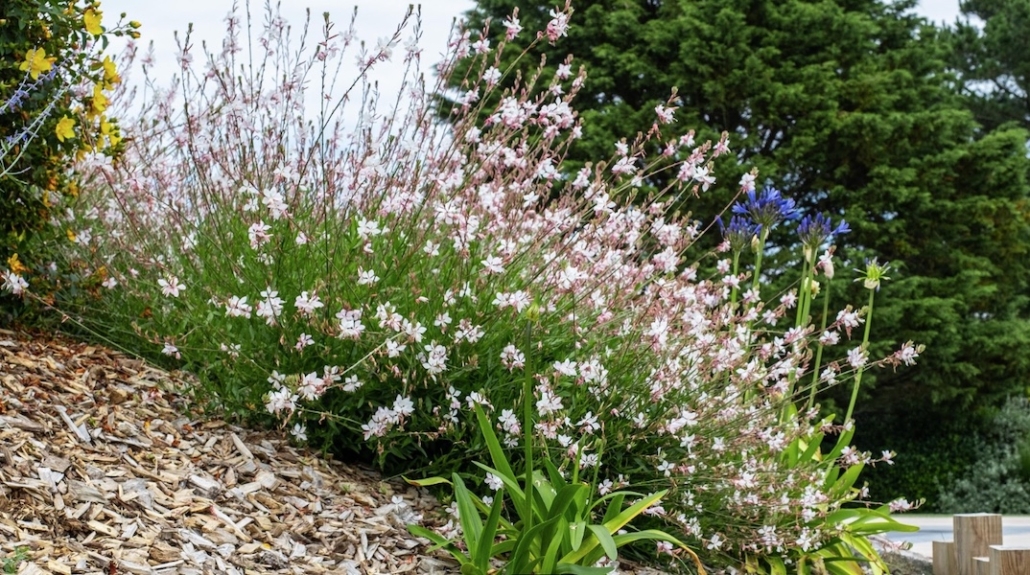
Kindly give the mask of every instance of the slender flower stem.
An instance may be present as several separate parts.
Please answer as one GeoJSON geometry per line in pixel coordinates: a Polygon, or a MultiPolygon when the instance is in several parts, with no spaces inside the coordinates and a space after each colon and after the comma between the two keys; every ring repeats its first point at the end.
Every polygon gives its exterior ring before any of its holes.
{"type": "Polygon", "coordinates": [[[814,284],[814,268],[806,257],[803,263],[803,270],[798,297],[796,316],[795,327],[800,327],[805,324],[812,297],[812,287],[814,284]]]}
{"type": "MultiPolygon", "coordinates": [[[[864,364],[858,371],[855,376],[852,393],[848,409],[844,421],[846,422],[850,420],[857,400],[858,392],[865,367],[864,364]]],[[[867,349],[873,312],[873,306],[875,294],[875,290],[871,289],[869,299],[865,321],[866,322],[863,340],[861,345],[863,350],[867,349]]]]}
{"type": "MultiPolygon", "coordinates": [[[[738,276],[739,271],[739,267],[740,251],[734,251],[732,263],[732,272],[734,277],[738,276]]],[[[731,304],[735,307],[739,291],[739,287],[733,287],[731,291],[731,304]]]]}
{"type": "MultiPolygon", "coordinates": [[[[534,487],[533,482],[534,476],[533,445],[532,441],[533,437],[533,376],[534,372],[532,359],[534,356],[531,349],[532,333],[532,324],[527,321],[524,332],[525,360],[525,375],[523,388],[524,408],[524,449],[526,484],[525,488],[526,498],[532,508],[534,497],[534,487]]],[[[524,528],[527,532],[533,525],[533,513],[531,512],[524,518],[525,524],[524,528]]]]}
{"type": "Polygon", "coordinates": [[[760,234],[758,244],[756,247],[756,260],[752,285],[753,289],[758,290],[759,287],[760,273],[763,257],[765,243],[768,233],[766,229],[763,229],[760,234]]]}
{"type": "MultiPolygon", "coordinates": [[[[824,347],[820,341],[817,348],[814,365],[811,390],[808,403],[808,409],[811,409],[814,405],[819,380],[822,356],[824,347]]],[[[821,339],[821,334],[825,331],[827,322],[830,293],[830,284],[827,279],[823,303],[823,307],[821,324],[819,333],[821,339]]]]}

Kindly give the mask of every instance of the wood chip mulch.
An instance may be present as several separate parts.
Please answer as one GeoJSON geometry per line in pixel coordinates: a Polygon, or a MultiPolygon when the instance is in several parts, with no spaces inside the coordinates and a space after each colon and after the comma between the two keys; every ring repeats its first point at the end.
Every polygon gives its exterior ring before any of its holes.
{"type": "Polygon", "coordinates": [[[33,336],[0,329],[0,573],[111,574],[404,573],[456,573],[456,564],[439,555],[427,555],[425,543],[410,536],[405,526],[419,517],[439,517],[436,500],[400,482],[388,482],[369,469],[328,461],[316,453],[292,446],[281,434],[246,430],[220,421],[189,417],[184,407],[183,374],[169,373],[112,350],[60,338],[33,336]]]}

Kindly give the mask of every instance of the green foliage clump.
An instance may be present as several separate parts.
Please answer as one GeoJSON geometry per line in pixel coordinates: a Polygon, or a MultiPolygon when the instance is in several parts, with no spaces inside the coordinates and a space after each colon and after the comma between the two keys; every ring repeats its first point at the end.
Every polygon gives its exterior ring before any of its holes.
{"type": "Polygon", "coordinates": [[[988,426],[974,437],[976,457],[972,464],[957,473],[941,474],[944,478],[939,487],[937,510],[942,513],[965,513],[982,512],[1016,514],[1030,513],[1030,401],[1021,397],[1011,399],[991,418],[988,426]]]}
{"type": "Polygon", "coordinates": [[[30,555],[28,547],[20,546],[15,549],[13,553],[3,559],[2,563],[0,563],[0,568],[4,574],[13,574],[17,573],[20,565],[29,558],[30,555]]]}

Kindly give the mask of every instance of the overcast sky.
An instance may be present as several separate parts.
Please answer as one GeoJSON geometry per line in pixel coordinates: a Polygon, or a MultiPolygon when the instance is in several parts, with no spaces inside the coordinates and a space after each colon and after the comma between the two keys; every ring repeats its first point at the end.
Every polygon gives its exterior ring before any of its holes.
{"type": "MultiPolygon", "coordinates": [[[[123,11],[131,19],[141,21],[142,46],[153,40],[157,62],[153,76],[164,84],[178,71],[176,60],[177,51],[173,36],[175,31],[184,32],[189,22],[194,24],[193,42],[199,48],[201,40],[207,40],[210,46],[219,47],[225,31],[224,18],[233,5],[233,0],[178,0],[163,2],[141,2],[137,0],[101,0],[105,25],[112,25],[123,11]]],[[[303,23],[306,6],[310,7],[317,33],[322,13],[328,11],[340,30],[346,29],[354,5],[358,7],[358,36],[373,46],[378,38],[391,35],[412,2],[408,0],[286,0],[282,9],[284,17],[297,28],[303,23]]],[[[422,10],[423,34],[421,43],[424,65],[429,65],[439,60],[446,48],[446,40],[453,20],[475,4],[470,0],[424,0],[422,10]]],[[[921,0],[918,12],[936,22],[954,20],[958,13],[958,0],[921,0]]],[[[396,92],[401,68],[398,56],[393,66],[383,66],[375,76],[384,93],[396,92]]],[[[258,18],[255,24],[260,25],[264,0],[251,0],[252,10],[258,18]]],[[[347,56],[346,65],[354,69],[354,52],[347,56]]],[[[196,59],[201,59],[198,49],[196,59]]]]}

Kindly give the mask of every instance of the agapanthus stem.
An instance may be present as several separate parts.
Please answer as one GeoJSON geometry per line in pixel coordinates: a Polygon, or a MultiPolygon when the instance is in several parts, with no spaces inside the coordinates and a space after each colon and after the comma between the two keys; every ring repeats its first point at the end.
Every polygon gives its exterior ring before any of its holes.
{"type": "Polygon", "coordinates": [[[795,327],[801,327],[806,320],[810,306],[811,299],[813,298],[812,290],[814,285],[814,269],[806,257],[803,263],[803,271],[799,290],[796,316],[795,327]]]}
{"type": "MultiPolygon", "coordinates": [[[[860,348],[867,351],[870,334],[870,330],[873,312],[873,306],[875,294],[875,290],[870,289],[870,293],[865,320],[865,327],[863,340],[860,348]]],[[[862,365],[858,370],[855,376],[852,393],[847,413],[844,419],[845,423],[850,420],[856,403],[862,377],[865,370],[865,365],[862,365]]]]}
{"type": "Polygon", "coordinates": [[[764,247],[767,236],[767,232],[764,228],[759,235],[759,239],[755,248],[756,254],[756,260],[752,284],[752,288],[757,291],[759,287],[760,272],[764,251],[764,247]]]}

